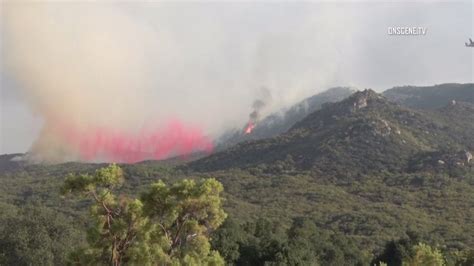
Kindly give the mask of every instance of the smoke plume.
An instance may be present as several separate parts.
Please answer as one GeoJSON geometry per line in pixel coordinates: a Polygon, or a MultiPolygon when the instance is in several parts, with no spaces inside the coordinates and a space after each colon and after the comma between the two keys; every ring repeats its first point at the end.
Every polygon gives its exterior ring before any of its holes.
{"type": "Polygon", "coordinates": [[[252,111],[249,115],[249,121],[248,121],[244,130],[244,134],[250,134],[262,116],[262,112],[266,106],[270,103],[272,99],[270,90],[265,87],[261,87],[259,91],[259,98],[254,101],[252,105],[252,111]]]}
{"type": "Polygon", "coordinates": [[[213,139],[233,128],[241,134],[241,126],[249,122],[256,123],[268,113],[290,105],[329,87],[342,86],[385,88],[395,85],[421,85],[445,82],[472,82],[472,57],[453,40],[464,40],[471,24],[471,5],[460,3],[434,5],[421,3],[335,3],[329,2],[271,3],[206,3],[139,1],[7,1],[0,1],[0,39],[2,53],[0,75],[2,91],[0,152],[24,152],[27,146],[23,143],[33,143],[29,152],[40,160],[133,161],[149,158],[158,159],[199,150],[210,151],[213,139]],[[387,26],[413,25],[430,27],[429,34],[421,38],[398,38],[386,35],[387,26]],[[29,127],[24,115],[20,118],[14,113],[26,105],[42,127],[39,137],[29,127]],[[271,101],[258,93],[263,85],[271,94],[271,101]],[[447,23],[438,16],[455,18],[447,23]],[[8,99],[11,94],[22,101],[8,99]],[[463,30],[453,31],[460,24],[463,30]],[[15,128],[25,134],[16,134],[15,128]]]}
{"type": "Polygon", "coordinates": [[[151,30],[115,9],[83,5],[72,6],[26,3],[10,4],[6,7],[5,17],[6,49],[9,52],[5,55],[8,68],[22,84],[25,88],[24,93],[32,109],[44,118],[43,130],[31,149],[31,157],[38,160],[57,161],[71,160],[133,162],[148,159],[161,159],[176,155],[183,155],[198,151],[212,151],[212,143],[199,124],[187,122],[185,118],[177,117],[173,110],[164,106],[159,108],[166,100],[160,99],[154,103],[145,97],[153,90],[153,78],[155,74],[150,67],[158,57],[155,47],[162,45],[151,30]]]}

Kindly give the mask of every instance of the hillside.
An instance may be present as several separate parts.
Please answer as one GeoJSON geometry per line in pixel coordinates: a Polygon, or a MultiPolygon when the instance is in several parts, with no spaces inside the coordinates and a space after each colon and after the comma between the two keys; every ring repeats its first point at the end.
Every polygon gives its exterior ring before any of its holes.
{"type": "Polygon", "coordinates": [[[227,203],[232,214],[240,219],[265,216],[288,225],[296,217],[306,217],[312,220],[323,230],[342,233],[362,250],[375,253],[378,246],[385,241],[406,235],[407,231],[417,231],[427,241],[451,250],[474,245],[474,197],[474,165],[472,160],[474,123],[474,104],[459,102],[431,111],[409,109],[401,106],[370,90],[364,90],[340,102],[326,105],[297,123],[287,132],[276,137],[241,143],[227,150],[190,163],[181,169],[187,171],[187,175],[215,177],[223,183],[228,194],[227,203]]]}
{"type": "Polygon", "coordinates": [[[0,172],[10,171],[11,170],[16,169],[25,164],[20,161],[16,159],[19,158],[24,154],[3,154],[5,155],[0,155],[0,172]]]}
{"type": "MultiPolygon", "coordinates": [[[[131,195],[137,195],[153,182],[160,180],[169,183],[185,178],[215,178],[224,184],[224,208],[230,219],[246,230],[262,219],[269,221],[264,227],[273,233],[286,231],[303,218],[314,223],[318,237],[322,242],[335,245],[328,251],[336,254],[323,260],[328,265],[342,265],[336,258],[351,256],[366,262],[381,250],[388,241],[409,236],[411,231],[417,232],[423,241],[448,252],[474,247],[474,171],[472,155],[474,148],[474,104],[458,101],[434,110],[417,110],[400,105],[370,90],[355,93],[345,100],[327,104],[293,124],[285,133],[269,138],[243,142],[228,149],[191,162],[180,162],[173,159],[163,162],[148,161],[140,163],[120,165],[125,171],[125,183],[121,191],[131,195]]],[[[51,212],[73,218],[76,222],[70,226],[84,231],[87,201],[74,201],[61,197],[58,190],[67,174],[91,172],[105,164],[70,163],[53,165],[39,164],[33,165],[11,160],[18,155],[0,156],[0,213],[6,213],[12,206],[39,205],[48,208],[51,212]]]]}
{"type": "Polygon", "coordinates": [[[391,89],[384,91],[383,95],[393,102],[396,102],[408,107],[423,109],[436,109],[445,106],[453,101],[461,101],[474,103],[474,84],[470,83],[465,84],[449,83],[437,85],[421,87],[411,86],[395,87],[391,89]]]}
{"type": "Polygon", "coordinates": [[[406,172],[415,159],[421,160],[420,155],[438,151],[453,153],[474,150],[474,141],[469,136],[474,130],[471,122],[474,117],[474,106],[468,103],[460,103],[435,112],[427,112],[412,110],[391,102],[382,96],[370,90],[354,93],[350,98],[337,103],[328,104],[322,109],[311,114],[293,126],[288,132],[273,138],[246,142],[224,151],[191,163],[190,168],[200,171],[212,171],[233,168],[276,167],[286,171],[310,171],[348,178],[371,172],[406,172]]]}
{"type": "Polygon", "coordinates": [[[218,141],[218,150],[222,150],[238,143],[245,141],[273,137],[285,132],[293,126],[296,122],[301,120],[311,113],[320,109],[323,104],[340,101],[350,96],[354,91],[353,89],[346,87],[334,87],[305,99],[298,103],[288,108],[280,110],[265,117],[257,123],[251,134],[243,134],[242,129],[237,129],[231,130],[224,134],[218,141]]]}
{"type": "MultiPolygon", "coordinates": [[[[289,130],[296,122],[300,121],[308,115],[320,109],[326,103],[338,102],[348,97],[356,91],[352,88],[346,87],[334,87],[305,99],[298,103],[288,108],[280,110],[267,116],[257,123],[251,134],[243,134],[242,129],[237,129],[229,130],[218,139],[217,144],[217,150],[223,150],[240,142],[267,138],[276,136],[289,130]]],[[[397,103],[403,106],[415,109],[437,109],[445,106],[453,101],[460,101],[474,103],[474,84],[447,83],[438,85],[421,87],[411,86],[395,87],[384,91],[382,95],[392,102],[397,103]]]]}

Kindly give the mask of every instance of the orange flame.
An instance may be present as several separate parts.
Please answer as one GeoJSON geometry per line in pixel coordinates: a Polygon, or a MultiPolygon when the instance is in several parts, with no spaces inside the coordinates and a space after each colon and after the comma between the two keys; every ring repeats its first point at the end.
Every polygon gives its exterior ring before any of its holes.
{"type": "Polygon", "coordinates": [[[249,122],[247,125],[247,127],[245,129],[244,133],[246,134],[250,134],[253,130],[255,128],[255,124],[253,122],[249,122]]]}

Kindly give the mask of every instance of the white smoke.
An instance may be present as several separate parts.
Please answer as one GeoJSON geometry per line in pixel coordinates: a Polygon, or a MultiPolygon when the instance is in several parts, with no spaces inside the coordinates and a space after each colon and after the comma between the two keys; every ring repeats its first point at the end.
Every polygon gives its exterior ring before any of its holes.
{"type": "MultiPolygon", "coordinates": [[[[202,126],[206,134],[217,135],[225,129],[243,125],[248,118],[248,112],[258,90],[263,86],[270,89],[273,102],[265,107],[266,113],[291,104],[326,88],[337,85],[364,87],[371,84],[382,85],[384,64],[393,65],[382,52],[390,49],[393,42],[386,34],[386,27],[397,23],[396,17],[404,11],[405,5],[372,5],[365,9],[353,4],[307,3],[221,3],[174,3],[50,2],[3,1],[2,6],[2,70],[15,78],[20,85],[22,94],[33,111],[43,117],[45,124],[36,145],[48,149],[61,143],[50,144],[54,137],[47,132],[58,124],[57,120],[68,120],[86,130],[90,127],[103,126],[135,131],[147,123],[162,123],[171,117],[202,126]]],[[[426,27],[424,17],[419,13],[416,23],[426,27]]],[[[386,79],[399,78],[401,74],[386,73],[386,79]]],[[[406,42],[429,42],[428,36],[425,40],[412,39],[406,42]]],[[[422,10],[418,5],[409,10],[422,10]]],[[[430,72],[435,65],[428,65],[430,72]]]]}

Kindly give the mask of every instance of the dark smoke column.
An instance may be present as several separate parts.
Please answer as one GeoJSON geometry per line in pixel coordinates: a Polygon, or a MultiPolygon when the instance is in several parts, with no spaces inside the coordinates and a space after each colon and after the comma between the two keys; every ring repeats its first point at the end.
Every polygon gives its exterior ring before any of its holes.
{"type": "Polygon", "coordinates": [[[249,116],[249,120],[244,130],[244,134],[251,134],[257,123],[260,120],[261,116],[261,112],[267,105],[267,104],[271,99],[271,94],[269,90],[265,87],[262,87],[260,90],[261,97],[253,102],[252,107],[253,111],[251,112],[249,116]]]}

